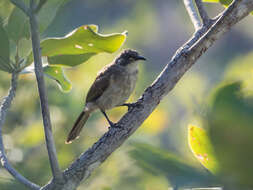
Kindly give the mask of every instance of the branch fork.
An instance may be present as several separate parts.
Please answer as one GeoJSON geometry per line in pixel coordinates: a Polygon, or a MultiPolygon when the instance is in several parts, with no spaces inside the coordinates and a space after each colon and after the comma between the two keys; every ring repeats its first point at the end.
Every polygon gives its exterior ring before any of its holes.
{"type": "Polygon", "coordinates": [[[193,24],[196,31],[200,30],[201,28],[206,27],[210,25],[211,20],[208,15],[205,9],[201,0],[195,0],[195,4],[193,0],[183,0],[185,7],[193,24]]]}

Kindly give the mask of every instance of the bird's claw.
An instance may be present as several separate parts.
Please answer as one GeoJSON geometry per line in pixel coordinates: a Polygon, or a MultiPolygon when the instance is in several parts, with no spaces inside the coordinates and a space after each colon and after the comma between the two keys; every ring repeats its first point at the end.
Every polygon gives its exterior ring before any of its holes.
{"type": "Polygon", "coordinates": [[[121,126],[119,124],[111,122],[110,125],[109,129],[112,128],[120,128],[121,126]]]}
{"type": "Polygon", "coordinates": [[[143,107],[141,103],[137,102],[133,103],[126,103],[121,106],[127,106],[128,107],[128,111],[136,107],[138,108],[142,108],[143,107]]]}

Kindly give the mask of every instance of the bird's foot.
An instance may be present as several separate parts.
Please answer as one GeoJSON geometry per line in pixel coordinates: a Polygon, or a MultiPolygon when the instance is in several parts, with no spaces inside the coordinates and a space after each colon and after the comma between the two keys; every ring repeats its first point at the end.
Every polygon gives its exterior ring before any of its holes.
{"type": "Polygon", "coordinates": [[[138,108],[142,108],[143,106],[141,103],[137,102],[133,103],[126,103],[121,106],[127,106],[128,107],[128,111],[136,107],[138,108]]]}
{"type": "Polygon", "coordinates": [[[112,128],[121,128],[121,126],[120,125],[116,123],[110,122],[110,126],[109,129],[112,128]]]}

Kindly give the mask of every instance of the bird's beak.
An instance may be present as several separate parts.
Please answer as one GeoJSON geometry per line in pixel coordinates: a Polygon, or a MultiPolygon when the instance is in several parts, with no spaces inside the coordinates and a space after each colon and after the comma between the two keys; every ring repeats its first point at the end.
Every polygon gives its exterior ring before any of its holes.
{"type": "Polygon", "coordinates": [[[146,58],[142,56],[138,56],[137,59],[138,60],[144,60],[145,62],[146,58]]]}

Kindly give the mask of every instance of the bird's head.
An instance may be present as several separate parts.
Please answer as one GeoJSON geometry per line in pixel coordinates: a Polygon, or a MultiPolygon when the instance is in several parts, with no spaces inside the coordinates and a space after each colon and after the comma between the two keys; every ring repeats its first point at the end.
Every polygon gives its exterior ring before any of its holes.
{"type": "Polygon", "coordinates": [[[140,56],[138,52],[134,50],[128,49],[126,50],[124,50],[119,56],[116,60],[116,63],[121,65],[123,66],[127,66],[127,65],[135,62],[139,60],[145,60],[147,59],[142,56],[140,56]]]}

